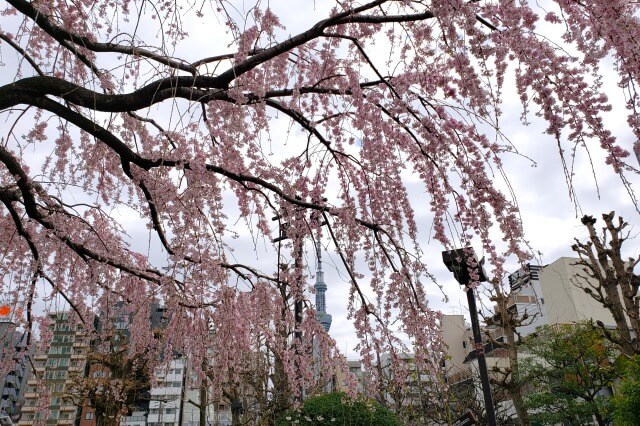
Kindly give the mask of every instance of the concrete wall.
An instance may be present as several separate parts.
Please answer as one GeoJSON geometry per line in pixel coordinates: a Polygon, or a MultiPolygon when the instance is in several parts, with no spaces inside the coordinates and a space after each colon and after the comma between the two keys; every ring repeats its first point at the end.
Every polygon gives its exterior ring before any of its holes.
{"type": "Polygon", "coordinates": [[[463,315],[443,315],[442,320],[442,338],[448,348],[448,354],[450,358],[444,360],[444,366],[446,375],[451,376],[463,371],[467,371],[470,367],[464,363],[464,359],[471,349],[472,343],[472,336],[467,324],[463,315]]]}
{"type": "Polygon", "coordinates": [[[549,324],[560,323],[573,323],[590,319],[602,321],[605,325],[616,325],[609,311],[593,299],[575,284],[582,282],[577,274],[585,275],[580,267],[575,264],[578,259],[563,257],[548,265],[541,271],[540,276],[544,301],[543,310],[549,324]]]}

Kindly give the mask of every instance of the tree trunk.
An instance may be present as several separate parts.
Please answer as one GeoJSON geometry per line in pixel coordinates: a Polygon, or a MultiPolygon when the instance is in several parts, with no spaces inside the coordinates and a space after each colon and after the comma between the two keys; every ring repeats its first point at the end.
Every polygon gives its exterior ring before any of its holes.
{"type": "Polygon", "coordinates": [[[597,411],[594,415],[596,419],[597,424],[600,426],[606,426],[607,424],[607,422],[603,419],[602,415],[598,412],[597,411]]]}
{"type": "Polygon", "coordinates": [[[207,406],[208,408],[207,400],[208,396],[207,395],[207,382],[206,377],[203,377],[200,388],[199,397],[199,426],[206,426],[207,414],[207,406]]]}
{"type": "Polygon", "coordinates": [[[507,350],[511,369],[510,378],[506,384],[506,390],[512,401],[520,426],[527,426],[529,423],[528,418],[528,414],[524,405],[522,394],[522,385],[519,381],[518,344],[515,339],[515,330],[513,313],[508,308],[508,297],[502,291],[497,283],[494,287],[496,292],[503,330],[507,340],[507,350]]]}

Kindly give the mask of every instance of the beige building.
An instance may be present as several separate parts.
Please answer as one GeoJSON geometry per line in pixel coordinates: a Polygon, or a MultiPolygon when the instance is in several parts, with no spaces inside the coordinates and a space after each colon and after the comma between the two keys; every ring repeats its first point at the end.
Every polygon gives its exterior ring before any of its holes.
{"type": "MultiPolygon", "coordinates": [[[[584,286],[582,267],[578,266],[576,258],[563,257],[545,266],[527,265],[509,276],[510,296],[508,309],[516,314],[521,318],[526,314],[528,318],[518,330],[522,337],[531,334],[539,327],[546,325],[575,323],[587,320],[601,321],[608,326],[615,326],[611,313],[587,294],[579,285],[584,286]]],[[[481,395],[477,359],[473,350],[473,342],[470,328],[462,315],[444,315],[442,322],[443,341],[447,344],[449,353],[443,364],[447,380],[451,384],[473,383],[478,401],[481,401],[481,395]]],[[[485,357],[490,376],[497,380],[501,380],[499,371],[507,371],[510,363],[505,349],[497,348],[485,341],[485,357]]],[[[499,392],[493,396],[499,414],[506,417],[514,415],[512,405],[505,394],[499,392]]],[[[494,340],[500,341],[503,337],[501,329],[495,327],[483,329],[483,339],[488,332],[494,340]]]]}
{"type": "MultiPolygon", "coordinates": [[[[565,323],[573,323],[591,319],[595,321],[601,321],[606,325],[616,325],[609,310],[595,300],[577,285],[583,282],[583,278],[586,274],[582,271],[582,267],[575,265],[578,259],[563,257],[544,267],[540,275],[540,279],[542,286],[541,302],[543,307],[543,316],[548,324],[565,323]]],[[[590,281],[595,284],[594,280],[590,281]]]]}
{"type": "Polygon", "coordinates": [[[562,257],[544,267],[529,265],[512,274],[509,278],[511,289],[511,297],[509,309],[514,309],[520,317],[526,312],[531,318],[528,324],[522,326],[519,330],[524,336],[533,332],[538,327],[549,324],[568,324],[588,320],[601,321],[606,325],[614,326],[615,323],[611,314],[607,309],[584,292],[577,284],[584,283],[582,267],[576,265],[578,258],[562,257]]]}
{"type": "Polygon", "coordinates": [[[473,338],[471,330],[463,315],[443,315],[441,322],[442,330],[442,337],[447,347],[447,354],[442,362],[443,373],[446,378],[448,383],[456,383],[467,378],[470,373],[470,366],[464,362],[473,344],[473,338]]]}

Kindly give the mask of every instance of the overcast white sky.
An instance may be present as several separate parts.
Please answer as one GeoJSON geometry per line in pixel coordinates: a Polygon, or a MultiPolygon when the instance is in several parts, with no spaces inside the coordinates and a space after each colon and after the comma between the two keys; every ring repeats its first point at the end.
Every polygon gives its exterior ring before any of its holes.
{"type": "MultiPolygon", "coordinates": [[[[505,170],[517,197],[527,237],[538,256],[533,262],[547,264],[562,256],[572,256],[571,245],[574,237],[584,238],[585,233],[579,219],[584,214],[598,215],[614,210],[633,224],[640,224],[640,217],[619,179],[604,162],[604,155],[595,141],[590,150],[595,166],[599,193],[585,152],[581,150],[577,152],[574,184],[579,210],[570,199],[555,141],[543,133],[546,126],[534,116],[530,116],[531,125],[524,127],[520,121],[521,106],[517,97],[506,91],[504,98],[502,128],[517,148],[521,156],[512,154],[505,157],[505,170]]],[[[416,217],[421,226],[422,246],[431,269],[449,298],[449,303],[444,303],[442,292],[435,286],[430,286],[431,307],[447,313],[467,313],[466,296],[441,262],[442,245],[430,239],[431,217],[421,184],[413,184],[409,189],[417,204],[424,198],[425,211],[416,211],[416,217]]],[[[336,340],[340,349],[351,359],[357,356],[353,349],[357,342],[353,327],[346,317],[348,282],[341,269],[337,255],[330,250],[324,257],[325,280],[328,286],[327,297],[327,310],[334,316],[330,333],[336,340]]],[[[311,26],[318,18],[320,11],[326,10],[326,2],[297,2],[294,8],[289,1],[270,1],[271,7],[278,13],[291,35],[311,26]]],[[[624,100],[616,85],[617,77],[613,71],[606,79],[607,92],[610,96],[613,109],[606,122],[623,146],[631,152],[633,137],[627,126],[624,100]]],[[[631,256],[639,254],[638,238],[627,241],[626,253],[631,256]]],[[[209,28],[194,26],[192,32],[206,38],[210,36],[209,28]]],[[[315,270],[311,243],[308,243],[310,269],[315,270]]],[[[639,182],[638,175],[628,175],[635,189],[639,182]]],[[[508,270],[515,271],[519,266],[512,262],[508,270]]],[[[634,235],[640,227],[635,226],[631,231],[634,235]]]]}

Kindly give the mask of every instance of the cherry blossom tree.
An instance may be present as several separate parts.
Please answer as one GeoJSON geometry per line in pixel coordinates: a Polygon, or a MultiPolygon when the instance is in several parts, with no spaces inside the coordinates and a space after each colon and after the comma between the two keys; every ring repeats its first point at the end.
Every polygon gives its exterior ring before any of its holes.
{"type": "Polygon", "coordinates": [[[139,339],[130,346],[144,353],[152,343],[204,355],[213,340],[220,367],[234,377],[234,364],[251,345],[251,336],[263,335],[294,395],[314,378],[307,339],[323,334],[311,308],[300,248],[313,238],[337,253],[350,285],[349,314],[362,341],[358,349],[369,366],[377,353],[396,351],[404,342],[395,332],[406,335],[418,362],[435,372],[440,358],[439,315],[428,307],[426,286],[431,276],[419,246],[416,210],[431,210],[431,237],[445,247],[481,245],[496,276],[502,276],[506,257],[528,258],[515,199],[498,184],[503,159],[517,150],[500,126],[505,93],[517,93],[522,103],[524,123],[533,114],[546,122],[546,138],[563,159],[569,189],[573,178],[570,153],[580,146],[600,146],[633,197],[627,174],[637,172],[627,161],[629,155],[603,123],[610,104],[602,89],[602,76],[614,69],[627,103],[629,128],[640,137],[637,85],[639,73],[637,3],[626,0],[557,0],[541,6],[532,1],[393,0],[313,2],[313,10],[289,24],[277,2],[86,0],[6,0],[0,17],[2,142],[0,146],[1,256],[0,271],[12,302],[25,306],[24,323],[29,330],[37,317],[34,302],[56,296],[65,300],[80,320],[89,323],[94,301],[107,293],[140,310],[154,297],[164,301],[173,314],[162,339],[139,339]],[[132,245],[129,234],[147,228],[147,244],[132,245]],[[419,180],[423,194],[418,200],[410,196],[409,177],[419,180]],[[255,256],[240,252],[239,240],[249,235],[255,256]],[[542,28],[553,27],[562,37],[554,42],[542,28]],[[276,253],[273,262],[263,262],[263,253],[276,253]]]}

